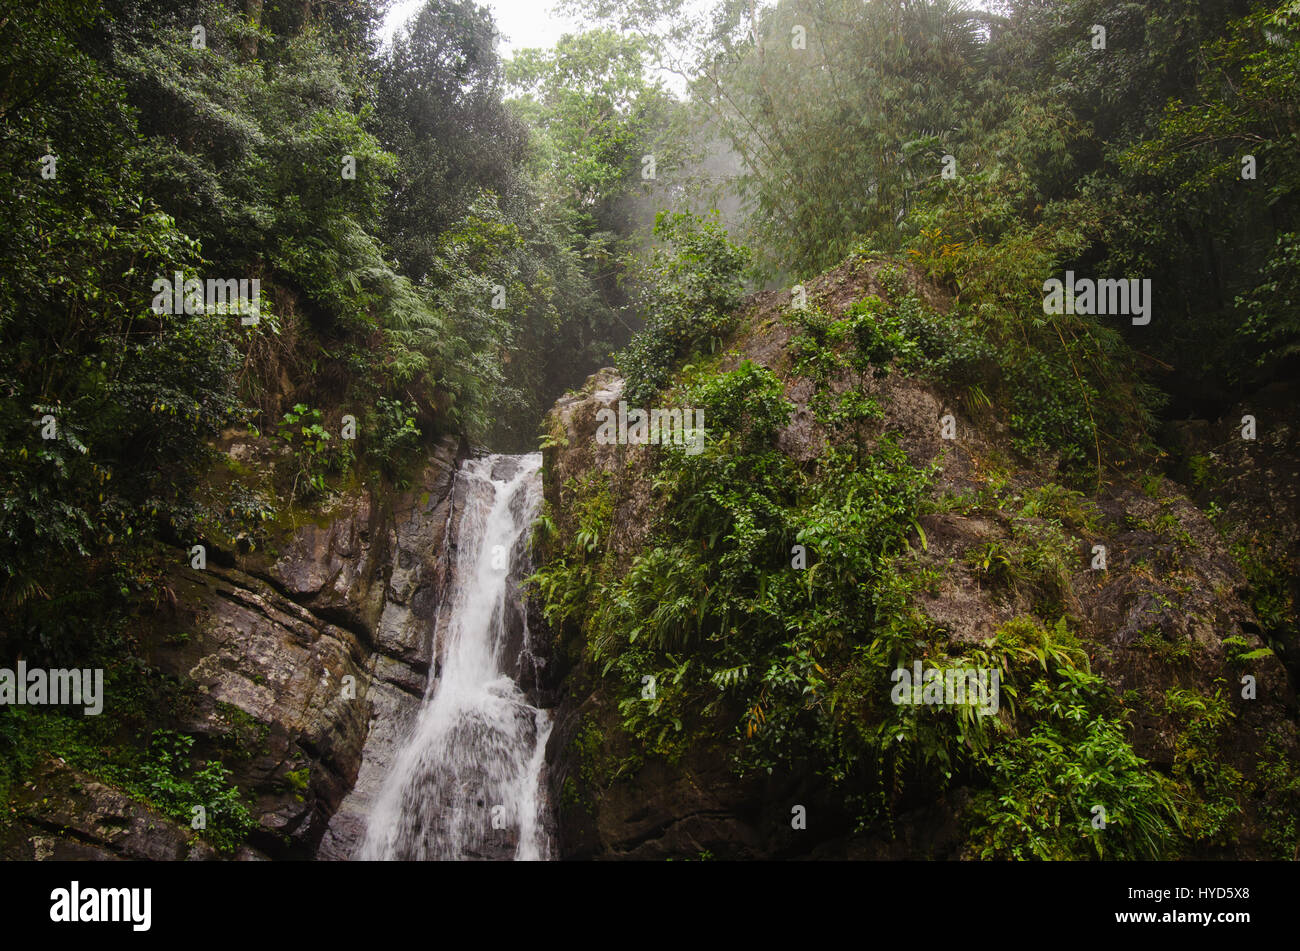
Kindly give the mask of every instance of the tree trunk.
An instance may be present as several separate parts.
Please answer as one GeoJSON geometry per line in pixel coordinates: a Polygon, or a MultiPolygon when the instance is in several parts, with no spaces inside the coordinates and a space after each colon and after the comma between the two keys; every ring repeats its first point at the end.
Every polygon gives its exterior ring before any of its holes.
{"type": "MultiPolygon", "coordinates": [[[[244,0],[244,12],[253,26],[260,26],[263,10],[264,0],[244,0]]],[[[251,36],[241,40],[241,48],[245,55],[251,59],[256,58],[258,50],[257,37],[251,36]]]]}

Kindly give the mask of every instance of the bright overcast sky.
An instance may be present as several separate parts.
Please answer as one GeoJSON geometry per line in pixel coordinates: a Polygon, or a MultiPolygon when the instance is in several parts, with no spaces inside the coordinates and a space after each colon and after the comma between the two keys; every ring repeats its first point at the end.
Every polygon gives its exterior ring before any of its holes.
{"type": "MultiPolygon", "coordinates": [[[[578,21],[552,13],[555,0],[477,0],[492,10],[498,29],[504,36],[501,48],[501,56],[507,59],[515,50],[533,47],[551,47],[566,33],[577,32],[580,28],[578,21]]],[[[397,0],[386,18],[381,31],[382,40],[387,44],[399,29],[427,0],[397,0]]],[[[991,0],[971,0],[971,6],[987,9],[991,0]]],[[[695,6],[708,6],[710,0],[696,0],[695,6]]]]}
{"type": "MultiPolygon", "coordinates": [[[[478,0],[492,10],[498,29],[504,34],[501,51],[503,58],[518,49],[533,47],[552,47],[564,33],[577,32],[578,22],[552,13],[553,0],[478,0]]],[[[422,7],[426,0],[397,0],[386,19],[382,31],[383,41],[388,42],[400,26],[422,7]]]]}

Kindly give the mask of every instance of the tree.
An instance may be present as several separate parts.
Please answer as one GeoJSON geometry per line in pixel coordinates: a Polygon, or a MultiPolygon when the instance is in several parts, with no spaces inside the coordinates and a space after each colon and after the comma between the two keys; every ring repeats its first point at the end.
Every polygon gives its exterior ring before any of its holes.
{"type": "Polygon", "coordinates": [[[385,217],[383,236],[395,251],[406,275],[418,281],[431,271],[439,234],[463,216],[483,188],[507,197],[518,191],[527,139],[526,130],[502,103],[503,71],[496,49],[498,33],[488,11],[470,0],[429,0],[394,43],[392,51],[379,66],[376,127],[380,142],[397,155],[401,166],[385,217]]]}

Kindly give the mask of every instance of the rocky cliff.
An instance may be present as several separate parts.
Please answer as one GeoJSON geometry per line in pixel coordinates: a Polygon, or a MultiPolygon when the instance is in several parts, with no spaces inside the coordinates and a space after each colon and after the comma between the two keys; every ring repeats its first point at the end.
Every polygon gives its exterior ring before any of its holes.
{"type": "MultiPolygon", "coordinates": [[[[910,536],[909,563],[935,580],[915,593],[910,606],[952,651],[987,650],[999,630],[1023,617],[1050,625],[1063,616],[1125,713],[1130,746],[1155,773],[1186,776],[1190,757],[1212,757],[1220,770],[1205,797],[1236,817],[1190,844],[1186,855],[1258,857],[1289,849],[1284,819],[1294,800],[1269,798],[1281,775],[1294,784],[1298,754],[1295,681],[1266,640],[1250,581],[1224,538],[1182,485],[1160,475],[1112,473],[1083,494],[1062,489],[1055,459],[1027,459],[1010,450],[1005,410],[975,402],[942,381],[880,367],[859,381],[864,394],[884,411],[868,442],[891,433],[914,467],[935,471],[928,508],[910,536]],[[1232,726],[1209,740],[1194,732],[1210,722],[1185,705],[1211,703],[1232,726]],[[1025,538],[1035,539],[1035,566],[1026,567],[1025,538]],[[942,416],[955,420],[955,438],[944,439],[942,416]]],[[[854,858],[957,858],[977,855],[967,827],[969,803],[980,782],[971,775],[892,802],[893,822],[857,829],[837,792],[812,762],[763,772],[733,770],[733,757],[747,741],[736,730],[736,709],[718,720],[713,735],[669,756],[654,755],[624,727],[627,710],[637,702],[592,659],[591,632],[572,622],[556,626],[557,653],[568,667],[564,695],[549,752],[564,855],[577,858],[815,857],[854,858]],[[805,830],[791,827],[792,804],[802,804],[810,817],[805,830]]],[[[624,384],[614,370],[603,370],[557,404],[546,422],[545,492],[555,531],[549,558],[571,557],[597,484],[608,517],[598,544],[600,577],[618,577],[644,555],[658,532],[663,451],[657,446],[603,444],[595,438],[599,411],[616,409],[624,384]]],[[[816,386],[798,367],[790,343],[797,330],[789,294],[768,292],[753,298],[715,372],[724,373],[749,360],[776,373],[794,412],[775,440],[779,451],[807,468],[825,455],[832,437],[813,407],[816,386]]],[[[876,278],[882,264],[859,258],[807,285],[809,301],[835,319],[866,295],[891,296],[876,278]]],[[[1260,490],[1267,502],[1241,514],[1244,524],[1260,524],[1268,507],[1285,511],[1276,521],[1295,520],[1294,489],[1279,456],[1261,464],[1275,490],[1260,490]]],[[[1229,421],[1213,439],[1231,459],[1251,453],[1229,421]]],[[[1214,485],[1254,477],[1237,467],[1212,468],[1214,485]]],[[[945,302],[911,277],[912,290],[941,312],[945,302]]],[[[828,384],[837,396],[852,388],[846,373],[828,384]]]]}
{"type": "MultiPolygon", "coordinates": [[[[386,492],[354,485],[332,496],[325,508],[288,517],[254,550],[234,539],[207,539],[207,566],[196,571],[178,551],[165,586],[171,597],[140,621],[141,657],[190,700],[174,709],[174,729],[200,737],[199,747],[238,752],[222,759],[233,768],[232,782],[252,799],[256,825],[240,857],[308,857],[316,853],[330,820],[354,786],[363,794],[369,778],[360,772],[363,748],[374,732],[395,734],[420,701],[433,655],[429,630],[435,621],[449,554],[448,537],[454,475],[464,448],[449,438],[440,443],[408,489],[386,492]]],[[[14,858],[205,858],[217,854],[185,828],[111,787],[51,758],[19,795],[4,837],[4,854],[14,858]]],[[[233,436],[221,447],[247,476],[269,478],[275,450],[264,441],[233,436]]],[[[363,827],[364,795],[335,820],[330,847],[344,849],[363,827]]]]}

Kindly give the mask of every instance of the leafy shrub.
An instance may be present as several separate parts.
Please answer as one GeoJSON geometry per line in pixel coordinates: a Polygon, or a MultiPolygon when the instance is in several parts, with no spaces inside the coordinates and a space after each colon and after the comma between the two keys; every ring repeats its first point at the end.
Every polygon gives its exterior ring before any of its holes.
{"type": "Polygon", "coordinates": [[[1018,713],[1027,718],[1026,726],[980,759],[991,777],[992,787],[977,794],[973,804],[972,840],[982,858],[1078,859],[1093,853],[1097,858],[1152,859],[1167,857],[1177,844],[1180,830],[1172,785],[1135,753],[1126,737],[1125,716],[1108,711],[1110,695],[1102,678],[1084,671],[1058,668],[1055,677],[1037,679],[1020,695],[1018,713]],[[1104,809],[1105,828],[1094,828],[1093,820],[1101,816],[1104,809]]]}
{"type": "MultiPolygon", "coordinates": [[[[885,603],[885,593],[911,583],[896,578],[893,557],[906,546],[929,475],[912,467],[894,440],[886,438],[865,459],[848,452],[831,453],[810,480],[773,442],[792,411],[778,377],[747,361],[731,372],[704,375],[683,388],[684,401],[704,408],[708,438],[698,456],[672,446],[660,451],[655,506],[661,513],[645,549],[625,568],[591,564],[592,553],[574,530],[565,547],[537,576],[552,616],[575,621],[584,633],[588,655],[617,684],[624,729],[643,743],[646,751],[672,757],[700,738],[729,728],[740,742],[735,761],[741,770],[762,770],[817,756],[844,782],[866,780],[871,767],[861,741],[842,735],[842,712],[855,704],[840,693],[845,677],[836,674],[853,648],[888,626],[904,639],[916,630],[892,618],[897,603],[885,603]],[[790,570],[791,547],[798,543],[808,551],[807,571],[790,570]],[[646,678],[653,678],[653,695],[645,695],[646,678]]],[[[885,660],[871,671],[872,696],[888,697],[885,660]]]]}
{"type": "Polygon", "coordinates": [[[1265,837],[1276,858],[1295,861],[1300,857],[1300,767],[1279,738],[1275,736],[1266,741],[1259,772],[1259,786],[1263,800],[1261,812],[1267,823],[1265,837]]]}
{"type": "Polygon", "coordinates": [[[1267,347],[1257,359],[1262,364],[1280,360],[1300,352],[1300,277],[1300,233],[1295,231],[1277,235],[1274,250],[1260,269],[1256,284],[1247,294],[1237,296],[1235,307],[1246,316],[1238,332],[1252,337],[1267,347]]]}
{"type": "Polygon", "coordinates": [[[901,368],[927,378],[949,383],[987,379],[996,368],[996,353],[975,327],[966,309],[958,307],[943,315],[927,305],[907,283],[902,268],[891,266],[880,269],[876,278],[888,296],[889,303],[872,294],[848,308],[846,319],[850,320],[859,353],[875,365],[895,359],[901,368]]]}
{"type": "Polygon", "coordinates": [[[395,475],[404,461],[409,459],[419,449],[421,432],[414,423],[417,408],[400,401],[381,397],[376,400],[374,408],[367,418],[364,430],[364,444],[366,455],[381,471],[390,476],[395,475]]]}
{"type": "Polygon", "coordinates": [[[642,275],[636,305],[646,326],[617,357],[619,367],[627,380],[627,399],[633,404],[646,404],[668,381],[670,371],[678,358],[697,350],[714,348],[733,323],[733,312],[742,300],[742,275],[749,252],[730,243],[716,213],[710,220],[690,213],[658,213],[653,234],[672,248],[657,248],[642,275]]]}
{"type": "Polygon", "coordinates": [[[219,849],[230,851],[242,843],[256,825],[237,787],[229,785],[230,772],[217,759],[195,767],[190,760],[195,737],[159,729],[152,734],[147,757],[141,764],[135,781],[151,802],[166,814],[187,826],[191,825],[196,805],[205,809],[205,837],[219,849]]]}
{"type": "Polygon", "coordinates": [[[1013,432],[1012,445],[1027,458],[1037,458],[1056,452],[1067,467],[1078,467],[1086,464],[1091,454],[1096,434],[1089,407],[1099,405],[1100,399],[1095,388],[1075,379],[1069,365],[1034,352],[1008,370],[1008,385],[1011,395],[1010,420],[1013,432]]]}
{"type": "Polygon", "coordinates": [[[1171,687],[1166,691],[1164,712],[1183,724],[1183,729],[1175,742],[1174,776],[1187,787],[1185,818],[1187,833],[1193,840],[1222,844],[1241,808],[1234,794],[1241,786],[1243,778],[1238,770],[1222,762],[1220,743],[1224,729],[1236,718],[1229,702],[1218,689],[1211,695],[1203,695],[1185,688],[1171,687]]]}
{"type": "Polygon", "coordinates": [[[319,410],[298,402],[291,410],[285,412],[278,426],[278,434],[294,451],[294,463],[293,481],[289,496],[294,501],[306,500],[324,494],[326,489],[325,478],[327,472],[341,472],[350,467],[354,457],[352,449],[346,442],[340,441],[341,445],[331,444],[332,436],[323,424],[323,413],[319,410]]]}

